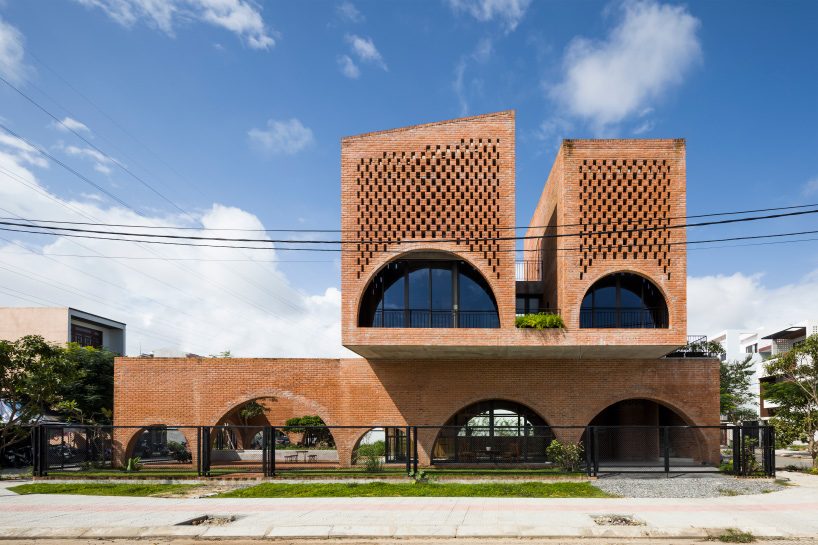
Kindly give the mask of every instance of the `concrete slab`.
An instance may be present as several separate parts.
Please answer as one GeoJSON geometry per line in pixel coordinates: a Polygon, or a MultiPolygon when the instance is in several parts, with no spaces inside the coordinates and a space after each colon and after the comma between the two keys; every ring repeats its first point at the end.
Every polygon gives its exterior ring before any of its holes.
{"type": "Polygon", "coordinates": [[[470,525],[460,525],[457,530],[457,537],[508,537],[520,537],[521,527],[514,525],[486,525],[482,526],[470,525]]]}
{"type": "Polygon", "coordinates": [[[334,526],[330,532],[330,537],[350,537],[359,538],[382,537],[391,537],[394,533],[394,528],[390,526],[384,526],[373,525],[369,526],[334,526]]]}
{"type": "Polygon", "coordinates": [[[333,526],[277,526],[272,528],[266,537],[273,537],[288,538],[292,537],[307,538],[316,538],[321,539],[328,538],[333,526]]]}
{"type": "Polygon", "coordinates": [[[188,536],[199,536],[205,532],[206,528],[201,526],[183,525],[181,526],[160,526],[154,527],[144,534],[145,537],[165,537],[188,536]]]}
{"type": "Polygon", "coordinates": [[[207,538],[236,537],[252,538],[263,537],[269,532],[269,527],[226,526],[217,526],[208,528],[200,537],[207,538]]]}
{"type": "Polygon", "coordinates": [[[572,527],[546,526],[535,526],[531,527],[524,527],[520,529],[520,537],[580,537],[584,534],[581,533],[582,528],[572,527]]]}
{"type": "Polygon", "coordinates": [[[24,531],[20,533],[20,537],[35,538],[54,538],[71,539],[78,538],[89,529],[85,528],[71,527],[39,527],[37,528],[28,528],[24,531]]]}
{"type": "Polygon", "coordinates": [[[632,527],[624,526],[620,527],[612,526],[599,526],[601,527],[584,528],[584,535],[588,537],[621,538],[636,538],[645,537],[647,533],[647,529],[644,527],[632,527]]]}
{"type": "Polygon", "coordinates": [[[140,537],[150,529],[147,527],[124,527],[113,526],[109,527],[97,527],[86,530],[80,537],[85,538],[129,538],[140,537]]]}
{"type": "Polygon", "coordinates": [[[454,538],[457,534],[457,526],[416,526],[399,526],[395,528],[394,537],[407,538],[440,537],[440,538],[447,537],[454,538]]]}

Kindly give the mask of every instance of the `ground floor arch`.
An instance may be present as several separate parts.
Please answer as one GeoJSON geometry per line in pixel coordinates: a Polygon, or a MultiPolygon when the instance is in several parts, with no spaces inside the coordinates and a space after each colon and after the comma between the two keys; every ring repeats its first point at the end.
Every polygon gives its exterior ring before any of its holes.
{"type": "MultiPolygon", "coordinates": [[[[593,429],[595,445],[601,463],[613,463],[636,466],[663,461],[666,455],[675,466],[687,463],[694,465],[718,461],[718,455],[713,454],[714,436],[718,434],[719,429],[693,428],[691,419],[678,410],[658,401],[642,398],[629,398],[614,403],[601,410],[589,423],[589,431],[593,429]]],[[[586,433],[582,439],[588,440],[586,433]]]]}
{"type": "Polygon", "coordinates": [[[463,408],[449,418],[438,431],[432,451],[431,464],[467,464],[484,462],[493,463],[501,462],[516,463],[540,463],[546,460],[545,450],[555,437],[554,433],[544,418],[531,408],[521,403],[504,399],[489,399],[475,403],[463,408]]]}

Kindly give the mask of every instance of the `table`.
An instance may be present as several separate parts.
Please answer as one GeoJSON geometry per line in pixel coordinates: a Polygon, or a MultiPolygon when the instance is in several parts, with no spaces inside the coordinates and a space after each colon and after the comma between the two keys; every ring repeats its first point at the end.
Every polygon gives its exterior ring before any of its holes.
{"type": "MultiPolygon", "coordinates": [[[[307,458],[307,453],[310,451],[306,450],[295,450],[293,451],[296,455],[296,457],[300,454],[302,454],[303,452],[304,457],[304,461],[306,464],[307,458]]],[[[297,462],[297,457],[296,460],[297,462]]]]}
{"type": "Polygon", "coordinates": [[[491,450],[487,448],[485,451],[485,455],[489,458],[491,463],[495,464],[497,463],[496,459],[497,457],[502,455],[502,452],[498,450],[491,450]]]}

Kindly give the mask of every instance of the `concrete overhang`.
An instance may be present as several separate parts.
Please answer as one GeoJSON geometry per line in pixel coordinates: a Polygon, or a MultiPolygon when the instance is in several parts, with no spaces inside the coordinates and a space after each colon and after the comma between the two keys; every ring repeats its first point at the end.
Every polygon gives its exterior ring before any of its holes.
{"type": "Polygon", "coordinates": [[[349,349],[368,359],[540,359],[650,359],[661,358],[684,345],[606,345],[584,346],[571,345],[549,346],[448,346],[436,344],[432,345],[344,345],[349,349]]]}

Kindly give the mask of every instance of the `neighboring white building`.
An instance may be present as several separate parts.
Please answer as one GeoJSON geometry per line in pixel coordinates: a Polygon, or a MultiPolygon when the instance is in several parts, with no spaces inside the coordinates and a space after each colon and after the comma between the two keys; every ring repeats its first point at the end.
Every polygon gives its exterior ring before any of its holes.
{"type": "Polygon", "coordinates": [[[46,341],[62,345],[74,341],[82,346],[105,347],[121,355],[126,355],[126,324],[67,307],[56,308],[40,307],[1,307],[0,312],[0,339],[13,341],[27,335],[41,335],[46,341]]]}
{"type": "MultiPolygon", "coordinates": [[[[766,375],[763,366],[763,361],[769,357],[783,353],[802,342],[809,336],[818,333],[818,319],[812,319],[786,325],[762,326],[755,330],[739,329],[732,329],[724,331],[712,337],[713,341],[719,342],[726,351],[726,355],[722,356],[722,360],[743,360],[748,354],[752,354],[752,361],[755,365],[755,372],[752,379],[752,387],[754,391],[760,394],[760,385],[766,375]]],[[[756,408],[761,419],[768,419],[771,415],[770,410],[776,407],[772,404],[762,401],[759,394],[759,404],[756,408]]]]}

